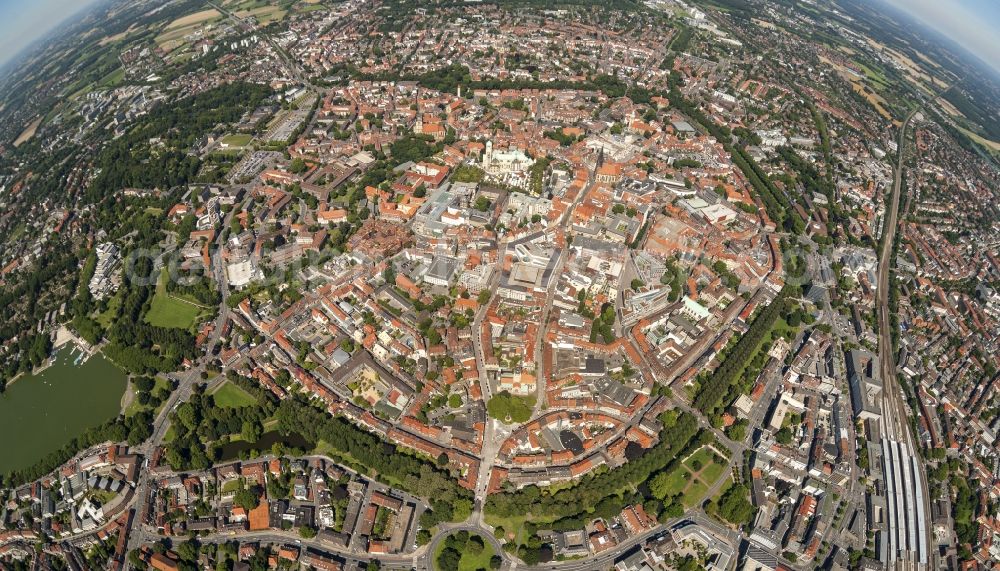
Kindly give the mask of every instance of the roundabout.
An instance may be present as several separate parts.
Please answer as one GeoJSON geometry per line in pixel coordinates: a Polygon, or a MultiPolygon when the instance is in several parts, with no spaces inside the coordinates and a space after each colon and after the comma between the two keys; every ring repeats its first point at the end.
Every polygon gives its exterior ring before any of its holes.
{"type": "Polygon", "coordinates": [[[458,524],[440,530],[426,547],[420,568],[437,571],[476,571],[480,569],[510,569],[508,556],[503,550],[501,543],[488,530],[473,524],[458,524]]]}

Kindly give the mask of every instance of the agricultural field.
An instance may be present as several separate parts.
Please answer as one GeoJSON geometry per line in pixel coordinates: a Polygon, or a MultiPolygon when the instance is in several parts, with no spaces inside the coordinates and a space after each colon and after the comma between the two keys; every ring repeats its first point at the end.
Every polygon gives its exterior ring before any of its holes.
{"type": "Polygon", "coordinates": [[[167,30],[192,26],[198,24],[222,17],[218,10],[212,8],[193,13],[175,20],[166,26],[167,30]]]}
{"type": "Polygon", "coordinates": [[[243,18],[254,17],[260,25],[266,25],[273,22],[282,20],[288,12],[278,6],[262,6],[262,7],[246,10],[242,10],[234,13],[239,17],[243,18]]]}
{"type": "Polygon", "coordinates": [[[324,11],[329,9],[322,4],[317,1],[308,1],[308,0],[295,5],[295,11],[299,13],[306,13],[318,11],[324,11]]]}
{"type": "Polygon", "coordinates": [[[122,83],[125,75],[124,68],[119,67],[99,80],[98,87],[105,89],[115,87],[122,83]]]}
{"type": "Polygon", "coordinates": [[[42,121],[43,117],[38,117],[24,129],[14,142],[13,144],[16,148],[31,139],[35,134],[42,121]]]}
{"type": "Polygon", "coordinates": [[[170,52],[186,45],[185,37],[202,29],[205,25],[223,19],[222,14],[213,8],[179,18],[167,25],[164,29],[154,40],[157,46],[165,52],[170,52]]]}
{"type": "Polygon", "coordinates": [[[100,47],[103,47],[113,43],[119,42],[132,36],[137,33],[141,33],[148,30],[148,26],[140,26],[135,23],[133,23],[125,30],[117,34],[106,36],[99,40],[96,44],[100,47]]]}
{"type": "Polygon", "coordinates": [[[956,125],[956,128],[975,142],[985,147],[995,154],[1000,152],[1000,142],[990,140],[960,125],[956,125]]]}

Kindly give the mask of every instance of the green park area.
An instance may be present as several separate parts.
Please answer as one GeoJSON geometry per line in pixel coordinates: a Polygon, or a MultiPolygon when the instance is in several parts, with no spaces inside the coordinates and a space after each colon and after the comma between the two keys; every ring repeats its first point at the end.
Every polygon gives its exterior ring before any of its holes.
{"type": "Polygon", "coordinates": [[[746,484],[734,482],[733,477],[728,477],[718,492],[705,506],[706,513],[724,522],[738,526],[749,522],[753,519],[756,509],[749,499],[750,491],[746,484]]]}
{"type": "Polygon", "coordinates": [[[252,135],[248,134],[237,133],[235,134],[231,134],[224,137],[220,140],[220,143],[228,147],[246,147],[252,140],[252,135]]]}
{"type": "Polygon", "coordinates": [[[433,559],[435,571],[474,571],[499,568],[500,559],[496,554],[492,544],[479,535],[461,531],[448,536],[436,546],[433,559]]]}
{"type": "Polygon", "coordinates": [[[535,402],[534,397],[522,397],[513,395],[507,391],[502,391],[491,398],[487,404],[487,409],[489,416],[500,421],[508,424],[515,423],[522,423],[528,421],[531,416],[535,402]]]}
{"type": "Polygon", "coordinates": [[[10,384],[0,398],[0,434],[17,436],[0,439],[0,473],[27,467],[62,447],[88,429],[97,426],[118,415],[126,383],[126,375],[102,355],[98,354],[81,363],[75,362],[80,352],[72,346],[65,346],[55,354],[55,363],[36,375],[25,375],[10,384]]]}
{"type": "Polygon", "coordinates": [[[165,269],[161,272],[157,285],[155,295],[151,301],[149,309],[145,316],[145,321],[151,325],[167,328],[188,329],[192,328],[208,310],[195,302],[170,294],[166,288],[167,273],[165,269]]]}
{"type": "Polygon", "coordinates": [[[686,458],[680,465],[669,471],[657,475],[650,483],[651,490],[657,498],[671,498],[679,496],[679,500],[685,509],[694,507],[704,500],[705,495],[709,490],[721,477],[726,467],[726,461],[718,456],[713,450],[707,447],[702,447],[686,458]]]}
{"type": "MultiPolygon", "coordinates": [[[[143,404],[138,397],[132,399],[124,410],[125,417],[131,417],[141,412],[150,410],[155,416],[163,406],[164,402],[149,403],[143,404]]],[[[158,376],[154,380],[153,386],[148,392],[151,394],[159,394],[164,391],[169,392],[171,389],[171,383],[167,378],[158,376]]],[[[137,379],[133,379],[132,386],[128,389],[134,392],[136,391],[134,384],[137,379]]]]}
{"type": "Polygon", "coordinates": [[[103,312],[97,313],[94,317],[95,321],[105,329],[110,328],[118,314],[124,293],[124,288],[120,288],[112,297],[108,299],[107,307],[103,312]]]}
{"type": "Polygon", "coordinates": [[[253,396],[231,382],[225,381],[210,393],[214,397],[214,401],[217,406],[224,408],[236,408],[254,405],[256,401],[253,396]]]}

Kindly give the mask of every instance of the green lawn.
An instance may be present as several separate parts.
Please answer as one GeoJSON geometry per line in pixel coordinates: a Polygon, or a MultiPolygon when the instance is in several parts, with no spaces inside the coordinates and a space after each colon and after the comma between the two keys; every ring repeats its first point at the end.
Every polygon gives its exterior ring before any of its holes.
{"type": "Polygon", "coordinates": [[[106,329],[110,327],[114,319],[117,317],[118,311],[121,305],[124,288],[119,288],[115,295],[108,299],[107,309],[103,312],[96,315],[94,320],[106,329]]]}
{"type": "Polygon", "coordinates": [[[113,500],[117,496],[114,492],[99,490],[91,490],[87,495],[92,498],[98,501],[102,505],[107,503],[113,500]]]}
{"type": "Polygon", "coordinates": [[[487,409],[490,416],[505,423],[522,423],[528,421],[531,416],[535,402],[534,397],[521,397],[513,395],[506,391],[502,391],[489,400],[487,404],[487,409]]]}
{"type": "Polygon", "coordinates": [[[238,491],[241,485],[241,481],[239,479],[235,479],[224,483],[220,491],[223,493],[234,492],[238,491]]]}
{"type": "Polygon", "coordinates": [[[721,475],[727,464],[725,460],[716,454],[715,450],[706,446],[703,446],[688,458],[684,461],[684,465],[696,475],[696,476],[710,485],[715,483],[721,475]],[[696,461],[701,464],[700,470],[694,470],[692,466],[696,461]]]}
{"type": "Polygon", "coordinates": [[[724,470],[724,465],[713,462],[706,466],[699,475],[699,478],[710,484],[714,484],[722,474],[724,470]]]}
{"type": "MultiPolygon", "coordinates": [[[[150,409],[149,407],[140,404],[134,397],[127,408],[123,411],[126,417],[130,417],[142,411],[150,409]]],[[[155,379],[154,386],[151,392],[152,394],[156,394],[161,388],[169,388],[169,381],[165,378],[157,376],[155,379]]],[[[154,411],[153,409],[154,416],[159,413],[160,410],[165,403],[161,403],[154,411]]],[[[133,389],[130,382],[128,391],[133,391],[133,389]]]]}
{"type": "Polygon", "coordinates": [[[682,467],[677,469],[676,469],[670,473],[667,480],[669,488],[673,493],[682,492],[686,487],[691,477],[690,472],[682,467]]]}
{"type": "Polygon", "coordinates": [[[246,147],[252,140],[252,135],[236,133],[228,135],[222,138],[220,142],[221,143],[231,147],[246,147]]]}
{"type": "Polygon", "coordinates": [[[687,488],[686,487],[681,498],[681,503],[687,508],[693,507],[700,503],[708,489],[708,485],[698,479],[692,479],[687,488]]]}
{"type": "MultiPolygon", "coordinates": [[[[484,538],[485,548],[478,554],[474,554],[467,549],[460,549],[461,557],[458,563],[458,571],[477,571],[481,569],[489,569],[490,561],[495,553],[493,546],[489,541],[484,538]]],[[[440,568],[437,562],[440,555],[446,548],[447,540],[438,544],[433,557],[435,571],[440,568]]],[[[471,537],[481,534],[471,534],[471,537]]]]}
{"type": "Polygon", "coordinates": [[[254,397],[239,387],[228,381],[226,381],[217,388],[212,394],[216,405],[223,408],[237,408],[256,404],[254,397]]]}
{"type": "Polygon", "coordinates": [[[500,517],[486,513],[485,518],[486,523],[495,528],[502,528],[507,536],[512,535],[514,544],[523,544],[528,540],[529,535],[525,525],[526,521],[531,521],[535,523],[550,523],[552,520],[538,521],[542,518],[534,518],[527,515],[522,516],[500,517]]]}
{"type": "Polygon", "coordinates": [[[702,447],[686,458],[679,467],[675,468],[668,476],[667,484],[671,494],[681,493],[680,501],[686,509],[693,507],[701,503],[710,487],[716,483],[722,475],[726,466],[725,462],[720,463],[718,458],[711,448],[702,447]],[[700,465],[700,469],[693,468],[696,463],[700,465]]]}
{"type": "Polygon", "coordinates": [[[165,268],[161,273],[154,296],[151,302],[150,307],[144,318],[150,325],[167,328],[192,329],[202,314],[204,310],[196,304],[171,296],[166,290],[165,282],[167,274],[165,268]]]}
{"type": "Polygon", "coordinates": [[[167,328],[189,329],[194,325],[201,311],[198,307],[172,297],[165,293],[161,295],[158,290],[151,303],[150,308],[145,317],[145,321],[151,325],[167,328]]]}
{"type": "Polygon", "coordinates": [[[683,462],[684,466],[693,472],[700,471],[693,468],[693,464],[697,461],[703,467],[710,463],[712,459],[712,453],[709,449],[702,447],[692,454],[683,462]]]}

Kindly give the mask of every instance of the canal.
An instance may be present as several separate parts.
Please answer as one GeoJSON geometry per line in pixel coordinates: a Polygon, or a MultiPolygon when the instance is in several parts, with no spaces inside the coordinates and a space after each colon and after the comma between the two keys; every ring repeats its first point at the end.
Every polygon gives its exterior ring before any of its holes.
{"type": "Polygon", "coordinates": [[[119,414],[127,379],[125,373],[99,353],[83,363],[74,363],[80,352],[71,344],[67,344],[55,354],[55,363],[37,375],[23,376],[10,385],[0,397],[0,474],[29,466],[66,444],[87,429],[101,424],[119,414]]]}

